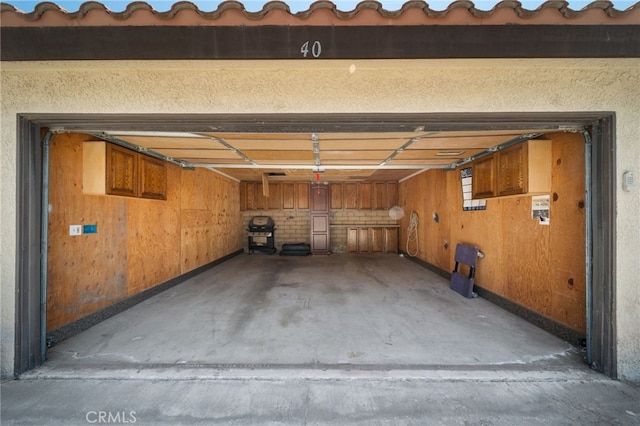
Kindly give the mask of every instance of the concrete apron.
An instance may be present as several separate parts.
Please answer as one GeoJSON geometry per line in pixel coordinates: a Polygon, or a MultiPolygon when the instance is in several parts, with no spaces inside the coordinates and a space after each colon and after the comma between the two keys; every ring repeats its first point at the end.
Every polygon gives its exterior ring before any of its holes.
{"type": "Polygon", "coordinates": [[[389,255],[292,258],[243,254],[51,348],[44,367],[2,384],[2,424],[67,425],[130,423],[155,425],[198,424],[346,424],[379,425],[419,424],[470,425],[609,424],[640,425],[640,390],[587,369],[581,351],[482,299],[466,299],[448,289],[447,281],[406,259],[389,255]]]}
{"type": "Polygon", "coordinates": [[[257,254],[238,256],[53,347],[43,368],[30,373],[24,377],[100,377],[126,375],[132,368],[140,375],[175,377],[310,377],[427,377],[438,380],[451,377],[452,372],[463,377],[497,378],[514,375],[572,375],[587,372],[581,350],[482,299],[467,299],[450,290],[448,281],[408,260],[394,255],[347,255],[288,257],[257,254]]]}

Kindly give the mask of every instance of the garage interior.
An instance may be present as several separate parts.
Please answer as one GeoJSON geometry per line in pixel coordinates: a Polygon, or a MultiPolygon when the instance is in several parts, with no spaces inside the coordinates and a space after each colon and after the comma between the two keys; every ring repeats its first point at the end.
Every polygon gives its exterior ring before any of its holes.
{"type": "Polygon", "coordinates": [[[378,121],[374,117],[336,124],[321,116],[322,122],[231,120],[177,131],[161,126],[110,123],[93,129],[91,122],[49,129],[48,249],[46,319],[49,365],[117,361],[174,364],[369,364],[373,365],[516,364],[553,360],[559,367],[583,359],[587,320],[585,137],[582,126],[540,122],[511,124],[498,127],[473,123],[422,125],[414,120],[378,121]],[[285,243],[309,243],[313,256],[248,255],[247,223],[255,216],[270,216],[276,224],[275,245],[279,251],[285,243]],[[470,201],[462,182],[469,169],[493,185],[505,170],[489,164],[517,148],[543,145],[542,163],[533,147],[508,167],[517,174],[509,194],[486,193],[470,201]],[[449,289],[448,275],[453,269],[455,248],[458,243],[476,246],[483,252],[474,274],[478,299],[467,299],[449,289]],[[548,221],[536,216],[532,199],[547,196],[548,221]],[[325,207],[316,212],[314,195],[325,196],[325,207]],[[319,240],[313,217],[323,219],[319,240]],[[80,235],[70,235],[72,226],[80,226],[80,235]],[[522,191],[522,175],[532,183],[522,191]]]}

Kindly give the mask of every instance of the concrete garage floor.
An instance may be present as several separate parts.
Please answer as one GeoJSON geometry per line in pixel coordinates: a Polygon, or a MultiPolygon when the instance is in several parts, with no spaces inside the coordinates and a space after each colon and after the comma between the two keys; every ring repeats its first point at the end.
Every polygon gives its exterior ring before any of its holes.
{"type": "Polygon", "coordinates": [[[447,280],[402,257],[391,255],[346,255],[289,257],[259,255],[240,255],[50,348],[45,366],[2,385],[2,424],[99,424],[101,412],[110,423],[173,424],[640,424],[640,389],[590,371],[583,362],[582,351],[480,298],[466,299],[449,289],[447,280]]]}
{"type": "Polygon", "coordinates": [[[352,364],[410,366],[457,365],[544,365],[562,367],[579,364],[581,357],[577,349],[483,299],[467,299],[450,290],[445,279],[404,258],[392,255],[345,255],[298,257],[242,255],[208,271],[84,332],[53,347],[48,354],[49,366],[62,366],[174,364],[275,364],[279,365],[352,364]]]}

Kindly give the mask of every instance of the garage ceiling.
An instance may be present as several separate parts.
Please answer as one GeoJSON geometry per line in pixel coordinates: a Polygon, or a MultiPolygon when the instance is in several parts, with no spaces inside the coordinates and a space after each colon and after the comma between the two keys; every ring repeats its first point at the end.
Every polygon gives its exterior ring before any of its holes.
{"type": "Polygon", "coordinates": [[[505,145],[540,136],[547,130],[543,128],[529,128],[514,130],[483,130],[427,131],[418,127],[415,131],[371,132],[267,132],[173,132],[151,131],[113,131],[91,132],[95,136],[191,167],[206,167],[241,181],[260,181],[265,177],[271,180],[316,180],[318,171],[323,181],[401,180],[414,174],[432,168],[453,168],[489,151],[494,151],[505,145]]]}

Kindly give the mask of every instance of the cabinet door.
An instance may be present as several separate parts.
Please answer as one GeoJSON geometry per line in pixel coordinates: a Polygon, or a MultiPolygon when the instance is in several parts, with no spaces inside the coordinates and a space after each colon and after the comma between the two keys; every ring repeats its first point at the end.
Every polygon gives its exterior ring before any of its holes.
{"type": "Polygon", "coordinates": [[[398,184],[395,182],[388,182],[387,185],[387,204],[386,208],[390,208],[397,205],[398,203],[398,184]]]}
{"type": "Polygon", "coordinates": [[[385,232],[385,248],[384,253],[398,253],[398,228],[384,228],[385,232]]]}
{"type": "Polygon", "coordinates": [[[368,183],[361,183],[357,186],[359,187],[358,196],[358,204],[360,209],[372,209],[372,184],[368,183]]]}
{"type": "Polygon", "coordinates": [[[387,182],[376,182],[373,184],[374,190],[374,197],[373,208],[377,210],[383,210],[388,208],[387,189],[387,182]]]}
{"type": "Polygon", "coordinates": [[[343,209],[343,191],[342,187],[343,187],[342,183],[331,183],[330,186],[330,209],[343,209]]]}
{"type": "Polygon", "coordinates": [[[281,183],[282,195],[282,205],[283,209],[295,209],[295,183],[281,183]]]}
{"type": "Polygon", "coordinates": [[[274,209],[278,210],[282,208],[282,202],[281,185],[278,183],[269,183],[269,195],[267,198],[268,209],[274,209]]]}
{"type": "Polygon", "coordinates": [[[496,174],[495,157],[494,155],[490,155],[474,162],[472,168],[472,198],[477,199],[494,197],[497,195],[496,186],[496,174]]]}
{"type": "Polygon", "coordinates": [[[297,183],[296,187],[297,209],[309,209],[309,183],[297,183]]]}
{"type": "Polygon", "coordinates": [[[134,197],[138,196],[138,154],[133,151],[111,144],[106,144],[107,153],[106,158],[106,193],[110,195],[117,195],[134,197]]]}
{"type": "Polygon", "coordinates": [[[380,253],[384,252],[384,228],[372,227],[370,230],[370,235],[371,239],[370,244],[371,252],[376,253],[380,253]]]}
{"type": "Polygon", "coordinates": [[[267,208],[267,197],[265,197],[263,191],[264,191],[262,182],[259,182],[254,184],[254,203],[255,209],[262,210],[267,208]]]}
{"type": "Polygon", "coordinates": [[[139,155],[140,183],[140,197],[154,199],[166,200],[167,196],[166,191],[166,163],[160,160],[144,155],[139,155]]]}
{"type": "Polygon", "coordinates": [[[526,143],[521,143],[510,147],[499,152],[498,159],[498,176],[497,191],[499,196],[522,194],[527,192],[527,186],[526,177],[528,176],[527,163],[528,165],[527,156],[526,143]]]}
{"type": "Polygon", "coordinates": [[[358,252],[370,252],[370,247],[369,228],[358,228],[358,252]]]}
{"type": "Polygon", "coordinates": [[[347,249],[349,253],[354,253],[358,252],[358,228],[348,228],[347,231],[347,249]]]}
{"type": "Polygon", "coordinates": [[[355,183],[344,183],[343,188],[343,205],[345,209],[358,209],[358,185],[355,183]]]}

